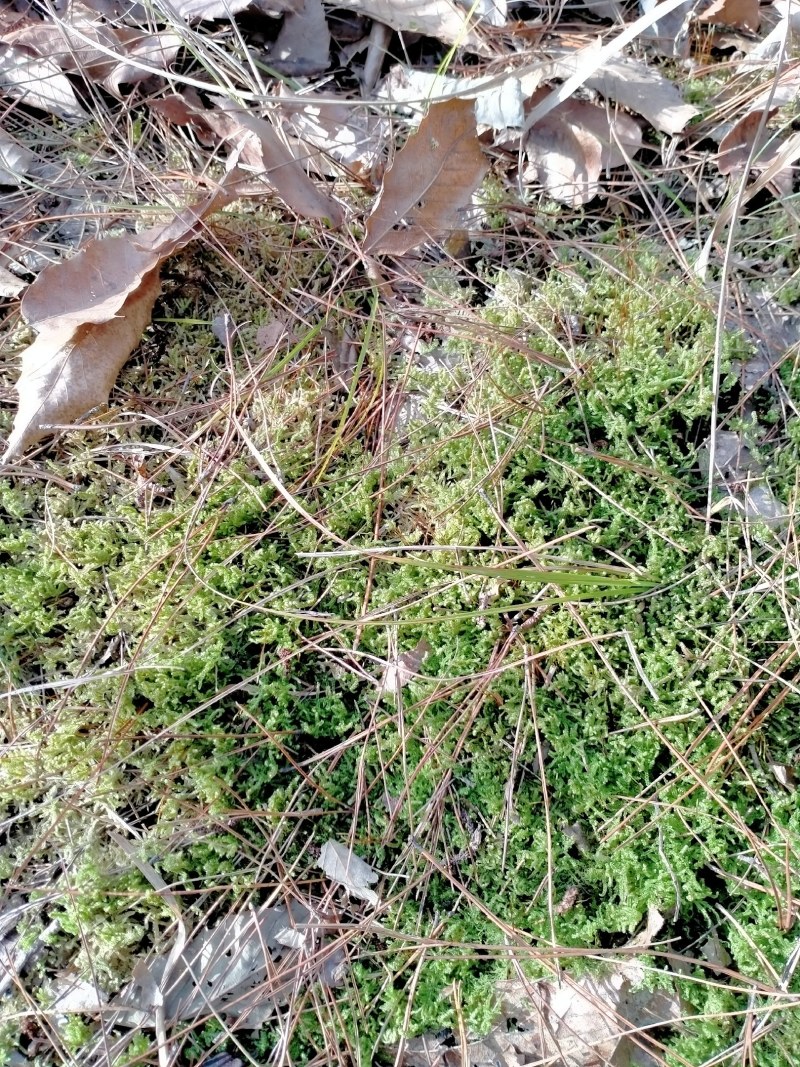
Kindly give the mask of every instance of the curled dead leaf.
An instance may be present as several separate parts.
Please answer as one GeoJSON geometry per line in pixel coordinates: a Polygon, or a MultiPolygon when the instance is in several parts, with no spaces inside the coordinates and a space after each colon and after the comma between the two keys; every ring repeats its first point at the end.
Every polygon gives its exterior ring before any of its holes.
{"type": "MultiPolygon", "coordinates": [[[[622,112],[611,114],[606,109],[579,99],[571,99],[558,106],[530,129],[525,144],[528,166],[521,175],[526,182],[537,181],[555,199],[573,206],[580,206],[592,200],[600,191],[600,176],[603,171],[621,165],[638,152],[642,144],[641,130],[634,118],[622,112]]],[[[547,90],[541,90],[532,99],[533,105],[547,90]]]]}
{"type": "Polygon", "coordinates": [[[93,409],[106,403],[117,374],[135,347],[148,323],[160,288],[159,269],[161,262],[197,236],[203,218],[235,198],[235,175],[230,176],[230,188],[220,187],[199,203],[178,213],[172,221],[137,234],[107,239],[92,239],[73,258],[47,266],[27,290],[20,305],[24,320],[38,332],[36,340],[22,353],[20,376],[16,385],[20,401],[3,461],[7,461],[52,432],[55,427],[76,422],[93,409]]]}

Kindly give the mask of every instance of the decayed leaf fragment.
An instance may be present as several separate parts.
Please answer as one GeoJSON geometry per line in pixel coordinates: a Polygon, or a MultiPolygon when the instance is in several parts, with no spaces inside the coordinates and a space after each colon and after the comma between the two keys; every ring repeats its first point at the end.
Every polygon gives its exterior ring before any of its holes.
{"type": "Polygon", "coordinates": [[[350,896],[361,899],[370,904],[377,906],[380,898],[369,886],[377,881],[379,876],[370,865],[353,853],[351,849],[330,839],[322,846],[319,863],[324,872],[330,879],[343,885],[350,896]]]}
{"type": "Polygon", "coordinates": [[[380,693],[393,697],[397,690],[403,688],[418,675],[420,667],[430,652],[431,647],[428,641],[424,638],[419,641],[415,647],[401,654],[394,660],[387,663],[380,685],[380,693]]]}
{"type": "Polygon", "coordinates": [[[313,956],[311,951],[315,946],[317,920],[309,908],[293,899],[281,905],[247,908],[227,916],[214,927],[199,929],[191,936],[175,959],[172,953],[154,956],[137,963],[132,980],[109,1006],[115,1026],[154,1027],[157,1010],[162,1010],[167,1024],[206,1016],[211,1011],[239,1021],[244,1029],[260,1028],[277,1007],[286,1001],[302,980],[318,977],[325,981],[325,955],[313,956]]]}
{"type": "Polygon", "coordinates": [[[723,24],[735,28],[754,33],[758,30],[760,23],[759,0],[712,0],[711,4],[696,17],[699,22],[723,24]]]}
{"type": "Polygon", "coordinates": [[[458,227],[460,210],[468,203],[473,192],[486,173],[488,165],[478,141],[473,101],[453,99],[433,104],[417,130],[409,138],[384,176],[381,192],[367,223],[364,252],[376,254],[403,254],[419,244],[437,239],[458,227]]]}
{"type": "Polygon", "coordinates": [[[235,193],[222,187],[198,204],[181,212],[169,223],[130,236],[90,240],[73,258],[47,266],[30,286],[21,301],[22,318],[39,333],[36,339],[22,354],[21,372],[16,386],[20,403],[2,463],[18,455],[51,432],[54,427],[74,422],[106,402],[117,375],[142,336],[160,289],[159,268],[162,261],[197,236],[200,221],[235,198],[235,193]]]}

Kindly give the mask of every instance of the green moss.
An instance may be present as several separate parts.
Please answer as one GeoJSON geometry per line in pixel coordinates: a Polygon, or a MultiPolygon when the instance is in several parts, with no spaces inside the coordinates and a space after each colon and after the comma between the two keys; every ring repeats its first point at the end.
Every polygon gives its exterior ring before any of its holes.
{"type": "MultiPolygon", "coordinates": [[[[274,857],[311,896],[324,889],[309,846],[354,835],[358,851],[382,872],[391,942],[366,937],[336,1016],[366,1063],[409,1022],[413,1033],[457,1025],[456,1008],[443,992],[459,982],[464,1021],[477,1033],[492,1022],[495,982],[510,975],[505,957],[475,950],[502,945],[504,922],[546,947],[553,927],[559,943],[591,952],[624,945],[654,905],[669,917],[665,937],[688,954],[716,923],[742,975],[767,982],[762,955],[780,972],[793,938],[780,930],[769,878],[783,886],[782,849],[793,849],[798,829],[794,805],[762,768],[794,757],[797,694],[745,681],[788,641],[785,595],[763,582],[781,574],[776,543],[754,544],[731,519],[706,529],[696,450],[708,433],[715,316],[702,293],[669,276],[652,249],[613,253],[607,270],[567,259],[540,282],[509,272],[493,276],[486,304],[467,291],[492,340],[478,345],[469,330],[446,341],[447,370],[391,363],[386,387],[421,401],[400,434],[375,432],[381,407],[355,401],[346,420],[325,368],[325,340],[310,322],[308,347],[284,366],[280,353],[240,402],[237,416],[258,455],[231,431],[224,400],[174,433],[149,428],[97,431],[98,449],[70,440],[47,464],[76,490],[6,481],[0,487],[0,635],[10,687],[18,687],[0,779],[6,816],[16,828],[3,846],[3,874],[19,883],[33,855],[52,872],[60,956],[112,988],[126,979],[139,953],[168,943],[169,910],[114,840],[125,826],[193,917],[208,896],[235,905],[255,883],[268,894],[278,886],[274,857]],[[377,697],[382,662],[425,637],[431,651],[398,707],[377,697]],[[574,574],[574,584],[548,589],[506,573],[510,553],[574,574]],[[441,546],[398,563],[339,548],[368,549],[376,532],[396,557],[412,546],[441,546]],[[150,482],[138,485],[128,462],[131,441],[142,449],[150,482]],[[584,577],[600,573],[610,584],[590,601],[584,577]],[[553,917],[548,904],[573,889],[576,904],[553,917]],[[438,946],[412,960],[420,936],[438,946]],[[767,754],[756,766],[748,748],[755,743],[767,754]],[[753,848],[776,853],[754,864],[753,848]],[[496,573],[458,572],[476,563],[496,573]]],[[[209,318],[210,288],[244,321],[236,272],[218,264],[195,293],[168,294],[153,337],[170,342],[155,371],[145,351],[122,375],[121,390],[161,390],[165,411],[185,389],[251,369],[257,317],[250,316],[232,370],[205,328],[179,326],[178,317],[209,318]]],[[[695,1015],[673,1038],[675,1061],[697,1062],[734,1039],[741,1000],[699,966],[685,996],[695,1015]]],[[[268,258],[259,244],[244,265],[268,293],[280,271],[311,289],[331,284],[324,258],[312,250],[283,253],[277,240],[268,258]]],[[[315,1013],[301,1011],[292,1040],[296,1062],[323,1040],[315,1013]]],[[[775,469],[789,494],[799,441],[788,433],[775,469]]],[[[365,397],[385,357],[375,333],[367,343],[365,397]]],[[[346,299],[324,324],[333,333],[358,328],[346,299]]],[[[219,1040],[215,1023],[192,1036],[191,1062],[219,1040]]],[[[438,306],[455,295],[437,275],[428,299],[438,306]]],[[[726,341],[725,366],[748,351],[733,334],[726,341]]],[[[265,1056],[277,1037],[270,1027],[251,1046],[265,1056]]],[[[795,1024],[788,1011],[766,1056],[795,1024]]]]}

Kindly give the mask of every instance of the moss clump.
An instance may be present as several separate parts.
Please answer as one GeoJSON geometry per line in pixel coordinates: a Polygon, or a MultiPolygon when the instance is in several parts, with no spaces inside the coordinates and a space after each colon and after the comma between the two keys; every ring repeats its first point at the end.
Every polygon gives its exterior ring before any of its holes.
{"type": "MultiPolygon", "coordinates": [[[[68,443],[48,464],[59,480],[46,488],[7,480],[0,487],[0,635],[10,688],[21,690],[6,717],[10,751],[0,766],[0,792],[11,831],[2,847],[3,876],[20,886],[32,872],[46,880],[60,931],[52,969],[67,961],[112,987],[128,978],[137,954],[168,943],[170,917],[161,898],[113,842],[122,825],[144,843],[148,858],[195,919],[238,900],[255,885],[266,895],[290,876],[305,894],[323,891],[309,846],[347,839],[387,877],[381,887],[390,939],[365,938],[336,1016],[346,1041],[367,1061],[397,1035],[459,1024],[442,990],[460,982],[464,1021],[477,1032],[492,1022],[494,983],[508,975],[504,923],[545,951],[551,941],[591,952],[624,945],[654,905],[666,916],[670,945],[694,958],[713,925],[745,978],[768,983],[790,955],[786,880],[799,830],[796,806],[767,768],[794,760],[798,696],[778,683],[789,634],[780,541],[725,519],[706,529],[696,451],[709,432],[714,316],[702,295],[671,276],[653,251],[639,248],[598,269],[567,260],[539,282],[489,271],[468,294],[487,341],[467,327],[428,349],[437,359],[388,360],[373,319],[366,327],[351,293],[323,323],[305,323],[306,347],[288,342],[253,374],[255,330],[247,327],[230,364],[206,327],[156,326],[164,419],[68,443]],[[424,637],[431,652],[396,704],[378,694],[382,664],[424,637]],[[362,379],[346,396],[329,371],[330,338],[345,331],[363,347],[362,379]],[[204,407],[186,376],[196,366],[221,386],[219,400],[204,407]],[[553,587],[508,569],[519,565],[571,574],[553,587]],[[375,541],[392,548],[391,561],[369,553],[375,541]],[[175,409],[182,382],[191,393],[185,411],[175,409]],[[554,914],[552,904],[572,893],[575,903],[554,914]],[[433,946],[415,957],[420,936],[433,946]]],[[[681,985],[695,1018],[672,1038],[676,1056],[697,1062],[734,1040],[745,996],[699,963],[681,985]]],[[[243,320],[239,274],[224,265],[162,309],[164,319],[205,317],[216,299],[243,320]]],[[[300,290],[330,282],[319,254],[299,248],[263,267],[252,247],[254,283],[267,289],[289,268],[300,290]]],[[[294,1062],[325,1040],[326,1024],[310,1008],[294,1021],[294,1062]]],[[[146,346],[121,378],[119,402],[155,382],[146,346]]],[[[788,1011],[758,1047],[775,1064],[796,1023],[788,1011]]],[[[217,1023],[196,1033],[193,1058],[219,1041],[217,1023]]],[[[788,436],[776,470],[794,470],[798,441],[788,436]]],[[[747,358],[746,344],[731,334],[725,360],[747,358]]],[[[268,1027],[251,1046],[265,1056],[277,1037],[268,1027]]],[[[82,1032],[76,1023],[63,1038],[73,1048],[82,1032]]],[[[454,297],[439,284],[435,304],[454,297]]]]}

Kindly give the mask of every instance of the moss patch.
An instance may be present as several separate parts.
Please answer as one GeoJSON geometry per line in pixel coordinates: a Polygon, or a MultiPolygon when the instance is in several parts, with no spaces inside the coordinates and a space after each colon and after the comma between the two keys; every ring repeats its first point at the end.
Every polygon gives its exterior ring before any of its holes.
{"type": "MultiPolygon", "coordinates": [[[[0,789],[8,828],[0,859],[4,879],[48,898],[34,914],[58,927],[38,967],[42,983],[69,966],[115,990],[144,951],[169,945],[171,912],[111,836],[128,831],[195,921],[256,891],[265,898],[289,878],[307,896],[326,891],[313,851],[329,837],[348,842],[382,873],[382,935],[365,932],[329,1019],[301,998],[290,1045],[297,1063],[336,1034],[369,1063],[397,1036],[459,1025],[448,989],[460,982],[465,1025],[478,1033],[492,1023],[494,982],[510,976],[503,931],[512,926],[547,960],[551,942],[589,954],[623,946],[655,905],[666,917],[670,951],[690,956],[690,974],[679,982],[689,1017],[669,1039],[671,1062],[698,1062],[737,1039],[749,982],[775,983],[794,945],[788,926],[799,819],[794,798],[769,769],[796,760],[797,692],[785,683],[795,605],[780,537],[723,513],[707,529],[697,451],[709,433],[714,310],[650,249],[607,245],[599,268],[568,257],[540,279],[478,263],[463,319],[440,331],[455,297],[432,276],[413,353],[391,345],[399,326],[377,315],[368,284],[335,282],[322,255],[274,223],[271,238],[242,248],[251,288],[224,258],[197,253],[178,263],[151,337],[122,375],[109,426],[70,436],[42,464],[47,481],[5,480],[0,486],[0,632],[9,690],[0,789]],[[378,692],[384,663],[426,639],[431,653],[396,702],[378,692]],[[265,350],[257,332],[291,296],[295,335],[265,350]],[[728,950],[738,981],[706,965],[699,948],[714,930],[728,950]],[[241,330],[229,352],[212,334],[211,318],[225,308],[241,330]],[[337,380],[345,341],[362,367],[357,382],[337,380]],[[569,575],[552,586],[513,569],[521,567],[569,575]],[[343,286],[324,316],[313,296],[343,286]],[[390,562],[370,552],[375,543],[392,548],[390,562]]],[[[790,502],[799,440],[789,433],[773,448],[778,495],[790,502]]],[[[798,1025],[787,1010],[759,1047],[759,1063],[778,1064],[798,1025]]],[[[187,1064],[218,1043],[219,1025],[209,1022],[186,1040],[187,1064]]],[[[258,1060],[277,1040],[270,1027],[246,1039],[258,1060]]],[[[726,337],[725,367],[749,355],[741,336],[726,337]]],[[[61,1034],[68,1049],[86,1037],[77,1021],[61,1034]]],[[[341,915],[358,924],[365,909],[340,902],[341,915]]],[[[231,215],[225,225],[240,234],[249,221],[231,215]]],[[[531,976],[549,972],[531,957],[531,976]]]]}

